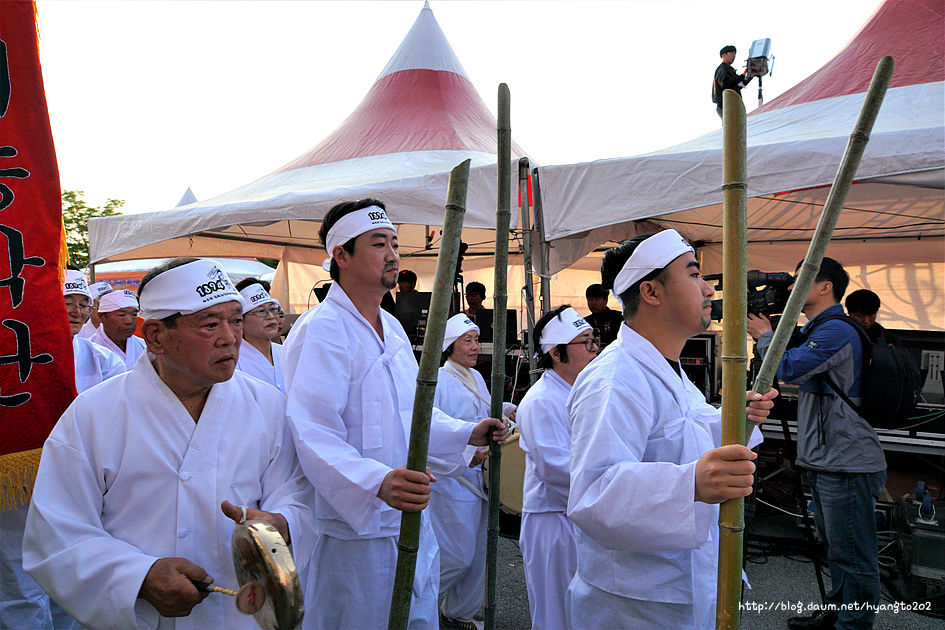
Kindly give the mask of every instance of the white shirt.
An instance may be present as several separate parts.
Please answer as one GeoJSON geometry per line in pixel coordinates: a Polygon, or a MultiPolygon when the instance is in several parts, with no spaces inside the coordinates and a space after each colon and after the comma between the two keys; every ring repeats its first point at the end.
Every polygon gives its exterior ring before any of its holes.
{"type": "MultiPolygon", "coordinates": [[[[624,324],[614,342],[577,377],[568,404],[571,432],[571,481],[568,515],[578,528],[578,574],[589,585],[624,598],[693,605],[693,623],[686,627],[714,627],[718,545],[718,506],[694,501],[696,461],[703,454],[720,444],[720,411],[705,402],[704,396],[685,376],[675,372],[656,348],[647,340],[624,324]]],[[[628,616],[632,616],[632,604],[626,599],[628,616]]],[[[756,430],[754,443],[760,442],[756,430]]]]}
{"type": "Polygon", "coordinates": [[[256,628],[253,618],[237,612],[232,597],[211,596],[194,608],[190,615],[176,620],[160,618],[155,608],[137,596],[145,575],[157,558],[182,557],[204,568],[220,586],[238,588],[229,545],[234,523],[220,512],[222,500],[283,514],[292,533],[307,515],[308,487],[301,474],[284,417],[285,400],[276,390],[237,371],[230,380],[213,386],[197,424],[174,393],[159,378],[146,355],[130,370],[76,397],[45,442],[26,527],[23,554],[24,569],[74,618],[87,628],[256,628]]]}
{"type": "Polygon", "coordinates": [[[146,351],[146,343],[139,337],[133,335],[126,340],[126,348],[123,352],[106,334],[103,326],[99,326],[89,339],[103,347],[115,353],[124,362],[126,370],[131,370],[137,361],[138,357],[146,351]]]}
{"type": "Polygon", "coordinates": [[[283,349],[281,345],[270,343],[273,361],[272,365],[259,350],[244,339],[240,345],[237,369],[274,386],[284,394],[286,393],[281,357],[283,349]]]}
{"type": "Polygon", "coordinates": [[[76,334],[72,339],[75,368],[75,378],[77,393],[80,393],[103,381],[126,371],[125,365],[118,356],[99,345],[94,343],[87,339],[81,338],[76,334]]]}
{"type": "MultiPolygon", "coordinates": [[[[378,307],[384,334],[383,340],[355,307],[338,283],[333,285],[322,303],[297,321],[282,351],[288,397],[287,414],[296,442],[296,448],[305,474],[317,490],[315,513],[318,532],[347,540],[394,536],[399,533],[400,513],[376,496],[384,477],[393,469],[406,465],[408,436],[410,432],[418,366],[403,328],[393,316],[378,307]]],[[[429,455],[460,465],[464,463],[462,455],[474,425],[448,417],[434,408],[431,419],[429,455]]]]}
{"type": "Polygon", "coordinates": [[[76,336],[81,338],[90,339],[97,329],[92,323],[91,319],[88,319],[83,325],[80,329],[76,336]]]}
{"type": "Polygon", "coordinates": [[[568,421],[566,403],[572,387],[558,373],[548,368],[525,395],[519,406],[516,419],[521,434],[519,445],[526,454],[523,497],[523,513],[566,512],[569,492],[571,433],[568,421]]]}

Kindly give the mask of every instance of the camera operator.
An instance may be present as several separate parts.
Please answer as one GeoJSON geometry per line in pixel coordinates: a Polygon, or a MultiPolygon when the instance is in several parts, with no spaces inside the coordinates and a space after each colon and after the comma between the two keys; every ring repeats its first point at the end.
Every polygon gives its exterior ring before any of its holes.
{"type": "MultiPolygon", "coordinates": [[[[836,606],[834,610],[823,610],[807,617],[793,617],[787,621],[791,629],[864,628],[871,628],[880,596],[877,532],[874,514],[875,503],[886,481],[884,456],[875,430],[834,392],[824,378],[828,376],[858,404],[862,395],[863,346],[858,333],[849,323],[829,317],[843,314],[841,301],[850,278],[840,263],[825,257],[802,310],[810,321],[801,331],[817,326],[799,346],[789,349],[780,362],[778,376],[782,381],[799,385],[797,421],[797,464],[806,470],[811,485],[816,526],[826,544],[832,586],[825,603],[836,606]]],[[[758,351],[763,357],[771,343],[772,334],[770,322],[763,316],[748,314],[748,333],[758,341],[758,351]]]]}
{"type": "Polygon", "coordinates": [[[713,83],[712,100],[716,105],[717,114],[722,118],[722,94],[725,89],[735,90],[740,96],[741,90],[752,80],[747,69],[739,74],[731,67],[736,57],[736,48],[732,45],[726,45],[720,51],[721,63],[715,70],[713,83]]]}

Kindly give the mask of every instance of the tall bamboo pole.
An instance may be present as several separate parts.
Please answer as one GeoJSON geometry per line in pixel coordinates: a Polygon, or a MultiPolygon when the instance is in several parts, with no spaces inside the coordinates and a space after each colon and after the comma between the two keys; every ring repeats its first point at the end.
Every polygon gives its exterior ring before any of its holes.
{"type": "MultiPolygon", "coordinates": [[[[491,402],[490,413],[492,417],[501,418],[505,379],[505,359],[508,251],[508,237],[510,222],[511,142],[510,115],[510,94],[507,85],[503,83],[498,86],[497,211],[496,216],[493,335],[493,350],[491,384],[491,402]]],[[[501,454],[501,447],[490,439],[489,452],[489,487],[487,529],[485,611],[484,618],[485,630],[491,630],[495,628],[499,505],[501,454]]]]}
{"type": "MultiPolygon", "coordinates": [[[[886,55],[878,63],[830,192],[801,269],[752,389],[756,393],[766,393],[770,388],[776,371],[807,296],[815,279],[866,146],[894,70],[893,58],[886,55]]],[[[738,604],[741,596],[734,598],[728,592],[723,603],[723,562],[727,567],[724,589],[732,589],[730,572],[741,576],[741,541],[736,551],[728,548],[723,552],[722,543],[725,539],[722,527],[723,516],[720,512],[720,547],[717,622],[718,630],[738,627],[739,617],[738,604]]],[[[748,435],[754,424],[749,421],[741,433],[741,443],[746,445],[748,435]]],[[[724,329],[738,323],[726,321],[724,329]]],[[[743,500],[741,504],[741,525],[743,528],[743,500]]],[[[721,506],[720,511],[725,509],[732,500],[721,506]]],[[[736,287],[745,285],[743,276],[740,285],[731,285],[736,287]]],[[[723,390],[723,414],[726,394],[723,390]]],[[[723,310],[730,297],[726,295],[723,310]]],[[[725,101],[723,115],[729,104],[725,101]]],[[[725,443],[725,430],[723,426],[723,443],[725,443]]]]}
{"type": "MultiPolygon", "coordinates": [[[[417,380],[406,467],[411,470],[426,472],[431,417],[438,370],[458,256],[465,209],[470,160],[466,160],[452,170],[450,176],[443,230],[417,380]]],[[[388,630],[407,630],[419,542],[421,512],[403,512],[398,547],[398,556],[388,626],[388,630]]]]}
{"type": "MultiPolygon", "coordinates": [[[[723,274],[726,286],[735,289],[726,293],[723,304],[722,361],[721,445],[745,444],[745,420],[744,402],[747,360],[746,343],[747,313],[747,293],[741,288],[747,286],[747,172],[746,163],[747,143],[745,107],[740,96],[734,90],[724,90],[723,95],[723,274]]],[[[719,527],[719,556],[716,623],[719,630],[736,630],[739,626],[739,608],[743,551],[744,499],[740,497],[725,502],[720,506],[719,527]]]]}
{"type": "Polygon", "coordinates": [[[872,128],[880,109],[894,70],[893,57],[886,55],[878,63],[834,181],[804,261],[754,384],[753,391],[763,393],[771,387],[775,374],[808,294],[814,282],[861,159],[869,140],[872,128]]]}

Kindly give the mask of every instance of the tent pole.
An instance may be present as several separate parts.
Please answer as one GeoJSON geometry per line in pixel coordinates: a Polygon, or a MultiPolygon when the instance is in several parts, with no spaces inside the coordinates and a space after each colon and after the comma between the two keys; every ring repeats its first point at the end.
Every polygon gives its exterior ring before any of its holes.
{"type": "Polygon", "coordinates": [[[532,170],[532,176],[534,195],[534,201],[535,229],[539,237],[539,266],[541,306],[540,311],[542,316],[552,309],[550,292],[549,253],[549,245],[545,235],[543,208],[539,172],[537,167],[532,170]]]}
{"type": "MultiPolygon", "coordinates": [[[[498,87],[497,156],[497,203],[494,272],[493,349],[491,383],[491,402],[490,413],[492,417],[501,418],[505,385],[506,316],[496,315],[505,313],[507,302],[507,278],[510,213],[511,157],[510,93],[507,85],[503,83],[498,87]]],[[[494,630],[496,618],[497,561],[499,524],[501,448],[494,440],[489,440],[489,487],[487,523],[486,574],[484,626],[486,630],[494,630]]]]}
{"type": "MultiPolygon", "coordinates": [[[[527,346],[528,356],[532,358],[534,349],[533,333],[535,324],[534,307],[534,298],[532,237],[534,233],[531,227],[529,196],[528,192],[529,184],[529,163],[528,158],[520,158],[519,163],[519,200],[521,211],[521,227],[522,231],[524,283],[525,296],[523,308],[525,316],[528,342],[527,346]]],[[[529,370],[530,385],[534,385],[537,376],[533,371],[529,370]]]]}
{"type": "MultiPolygon", "coordinates": [[[[468,159],[452,170],[450,175],[444,224],[426,330],[417,379],[406,466],[411,470],[422,472],[426,471],[431,417],[438,370],[453,284],[465,211],[470,161],[468,159]]],[[[407,630],[419,543],[422,512],[402,512],[400,534],[398,540],[398,555],[387,630],[407,630]]]]}

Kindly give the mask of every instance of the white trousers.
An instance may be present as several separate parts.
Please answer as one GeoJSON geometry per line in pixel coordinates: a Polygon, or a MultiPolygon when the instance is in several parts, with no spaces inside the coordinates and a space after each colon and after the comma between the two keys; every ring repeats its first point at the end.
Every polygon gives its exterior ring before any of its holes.
{"type": "MultiPolygon", "coordinates": [[[[568,589],[567,602],[568,614],[572,630],[598,630],[604,628],[611,630],[694,630],[692,605],[639,600],[620,596],[599,589],[586,582],[576,573],[568,589]]],[[[714,617],[710,627],[714,628],[714,617]]]]}
{"type": "Polygon", "coordinates": [[[569,630],[565,604],[567,590],[577,566],[577,555],[574,526],[564,513],[560,512],[523,513],[519,543],[523,557],[531,620],[533,630],[569,630]]]}
{"type": "Polygon", "coordinates": [[[437,489],[432,492],[429,508],[430,518],[440,550],[440,594],[444,596],[440,609],[446,617],[456,619],[472,619],[480,610],[484,603],[486,562],[486,529],[488,504],[454,479],[441,476],[437,482],[437,489]]]}
{"type": "MultiPolygon", "coordinates": [[[[315,544],[304,585],[305,613],[302,626],[303,630],[358,630],[387,628],[397,560],[396,537],[390,537],[355,540],[344,540],[321,534],[315,544]]],[[[412,630],[438,630],[437,599],[439,584],[439,552],[428,518],[424,517],[422,523],[408,628],[412,630]]]]}

